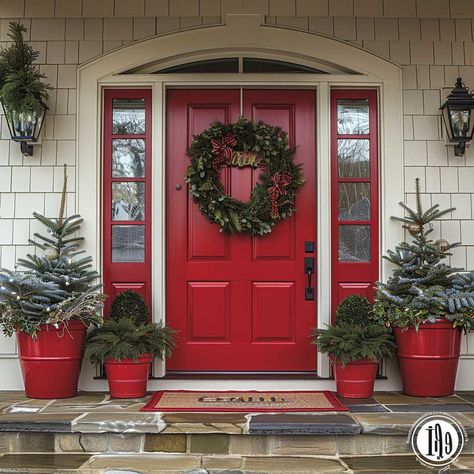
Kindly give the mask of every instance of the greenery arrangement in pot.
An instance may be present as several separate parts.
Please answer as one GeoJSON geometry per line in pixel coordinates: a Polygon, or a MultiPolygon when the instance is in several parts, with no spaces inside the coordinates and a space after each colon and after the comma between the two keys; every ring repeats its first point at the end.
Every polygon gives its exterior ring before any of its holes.
{"type": "Polygon", "coordinates": [[[153,357],[170,357],[175,344],[175,330],[160,323],[148,323],[149,317],[149,309],[142,297],[138,293],[127,290],[116,297],[111,306],[110,316],[101,327],[94,329],[87,337],[85,355],[94,365],[104,363],[108,381],[111,397],[116,398],[137,398],[145,396],[150,367],[153,357]]]}
{"type": "Polygon", "coordinates": [[[84,250],[78,249],[84,238],[75,236],[83,221],[79,214],[64,218],[67,183],[66,166],[63,189],[58,219],[50,219],[38,213],[33,214],[36,220],[46,227],[48,235],[34,234],[35,240],[28,241],[36,250],[36,254],[29,254],[24,258],[18,259],[16,268],[23,267],[24,271],[0,269],[0,325],[7,336],[17,334],[22,372],[27,396],[33,398],[66,398],[76,395],[87,327],[100,325],[104,296],[96,282],[99,276],[92,268],[92,258],[84,255],[84,250]]]}
{"type": "Polygon", "coordinates": [[[333,364],[338,396],[348,398],[367,398],[372,396],[378,363],[381,359],[390,357],[394,351],[395,347],[394,339],[390,330],[373,321],[373,305],[365,298],[358,295],[351,295],[342,301],[338,307],[336,314],[336,324],[325,329],[315,329],[312,333],[312,342],[317,345],[320,352],[330,354],[333,364]]]}
{"type": "Polygon", "coordinates": [[[18,22],[10,22],[8,35],[12,42],[7,47],[0,49],[0,100],[3,106],[12,137],[19,139],[29,139],[35,141],[39,133],[47,107],[48,91],[51,87],[42,80],[46,77],[38,71],[39,69],[35,63],[39,56],[39,52],[35,50],[25,42],[23,36],[28,30],[18,22]]]}
{"type": "Polygon", "coordinates": [[[402,242],[393,250],[389,250],[384,258],[394,265],[393,273],[386,282],[377,282],[376,303],[374,309],[375,319],[384,325],[393,328],[398,346],[398,358],[404,393],[413,396],[445,396],[453,394],[460,351],[461,330],[468,331],[474,327],[474,274],[451,266],[444,261],[460,243],[449,244],[444,238],[433,241],[429,237],[433,231],[432,222],[451,212],[454,208],[440,210],[437,204],[424,211],[422,207],[419,179],[416,179],[416,204],[414,208],[401,201],[400,205],[406,212],[406,217],[393,217],[402,222],[404,227],[412,237],[411,243],[402,242]]]}

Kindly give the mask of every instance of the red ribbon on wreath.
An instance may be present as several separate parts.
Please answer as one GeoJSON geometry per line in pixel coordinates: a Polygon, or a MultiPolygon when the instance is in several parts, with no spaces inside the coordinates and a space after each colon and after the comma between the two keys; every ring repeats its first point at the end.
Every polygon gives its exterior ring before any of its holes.
{"type": "Polygon", "coordinates": [[[289,194],[286,188],[291,182],[292,178],[290,174],[281,172],[276,172],[271,178],[273,186],[268,189],[267,192],[269,196],[271,204],[271,209],[270,216],[274,219],[279,218],[279,209],[278,198],[283,195],[289,194]]]}
{"type": "Polygon", "coordinates": [[[211,139],[212,149],[212,154],[216,156],[212,163],[213,168],[217,171],[221,165],[227,163],[231,159],[233,151],[233,147],[235,147],[237,143],[237,140],[235,136],[230,133],[219,140],[215,139],[211,139]]]}

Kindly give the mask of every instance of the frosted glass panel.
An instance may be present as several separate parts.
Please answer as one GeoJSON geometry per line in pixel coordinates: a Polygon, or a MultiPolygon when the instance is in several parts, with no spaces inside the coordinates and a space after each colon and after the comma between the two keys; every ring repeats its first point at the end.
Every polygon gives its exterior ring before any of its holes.
{"type": "Polygon", "coordinates": [[[361,178],[366,178],[370,177],[370,165],[369,144],[369,140],[365,139],[338,139],[338,177],[361,178]]]}
{"type": "Polygon", "coordinates": [[[338,134],[369,134],[369,103],[367,99],[359,100],[361,99],[339,99],[337,107],[338,134]]]}
{"type": "Polygon", "coordinates": [[[370,219],[370,183],[339,183],[338,188],[338,219],[341,220],[362,221],[370,219]]]}
{"type": "Polygon", "coordinates": [[[144,262],[145,256],[145,225],[112,225],[112,262],[116,263],[123,262],[144,262]]]}
{"type": "Polygon", "coordinates": [[[145,183],[141,182],[114,182],[112,185],[112,219],[116,221],[139,221],[144,220],[145,202],[145,183]]]}
{"type": "Polygon", "coordinates": [[[145,177],[145,140],[141,139],[114,139],[112,142],[112,177],[145,177]]]}
{"type": "Polygon", "coordinates": [[[112,133],[124,135],[133,134],[145,134],[145,99],[113,99],[113,114],[112,133]]]}
{"type": "Polygon", "coordinates": [[[339,246],[338,250],[340,262],[351,262],[358,263],[370,261],[370,226],[366,225],[339,225],[338,238],[339,236],[339,246]]]}

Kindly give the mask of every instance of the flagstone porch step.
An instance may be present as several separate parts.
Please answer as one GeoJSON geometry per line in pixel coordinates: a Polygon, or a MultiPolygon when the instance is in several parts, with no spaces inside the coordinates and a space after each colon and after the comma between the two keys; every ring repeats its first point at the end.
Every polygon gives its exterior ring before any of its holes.
{"type": "MultiPolygon", "coordinates": [[[[378,393],[366,400],[341,400],[350,408],[349,412],[336,412],[288,414],[190,413],[162,413],[138,412],[148,399],[126,400],[113,400],[103,393],[83,393],[73,399],[61,400],[27,400],[22,392],[0,392],[0,472],[73,472],[92,474],[105,473],[105,466],[142,473],[161,472],[187,472],[191,473],[244,472],[344,472],[348,473],[379,472],[427,472],[416,461],[407,442],[407,435],[414,422],[425,412],[449,411],[463,424],[469,435],[474,433],[474,397],[472,393],[460,393],[452,397],[419,399],[394,393],[378,393]]],[[[474,472],[474,441],[469,441],[454,472],[474,472]]]]}
{"type": "Polygon", "coordinates": [[[349,408],[349,412],[329,412],[288,414],[282,413],[268,414],[220,413],[165,413],[139,412],[149,398],[127,400],[110,398],[106,393],[81,393],[75,398],[59,400],[32,400],[25,397],[23,392],[0,392],[0,432],[89,433],[140,433],[144,434],[163,433],[204,434],[202,433],[282,435],[354,435],[358,433],[384,435],[406,435],[412,425],[423,413],[435,411],[452,413],[459,418],[469,434],[474,432],[474,397],[472,393],[462,392],[450,397],[436,398],[423,398],[409,397],[396,393],[382,392],[369,399],[340,399],[349,408]]]}
{"type": "MultiPolygon", "coordinates": [[[[432,474],[434,470],[429,470],[418,463],[413,455],[393,455],[324,457],[318,456],[292,457],[286,456],[199,456],[187,454],[179,455],[164,454],[160,455],[95,455],[91,456],[72,454],[9,454],[0,456],[0,470],[2,474],[19,473],[63,474],[67,473],[90,474],[120,473],[125,474],[178,474],[242,474],[265,473],[316,473],[320,474],[339,473],[353,474],[386,473],[423,473],[432,474]]],[[[474,455],[462,455],[448,472],[459,473],[472,473],[474,468],[474,455]]]]}
{"type": "Polygon", "coordinates": [[[317,416],[313,414],[261,414],[250,416],[248,427],[249,434],[278,434],[283,435],[288,434],[337,435],[359,434],[362,430],[359,424],[353,417],[343,414],[320,414],[317,416]]]}

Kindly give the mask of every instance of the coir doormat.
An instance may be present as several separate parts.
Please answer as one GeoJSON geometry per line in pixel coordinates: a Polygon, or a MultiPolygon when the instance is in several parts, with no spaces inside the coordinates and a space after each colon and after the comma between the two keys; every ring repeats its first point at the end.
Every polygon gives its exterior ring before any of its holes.
{"type": "Polygon", "coordinates": [[[201,391],[167,390],[154,393],[149,401],[140,411],[165,412],[243,412],[247,413],[258,412],[311,412],[334,411],[349,411],[330,391],[201,391]]]}

